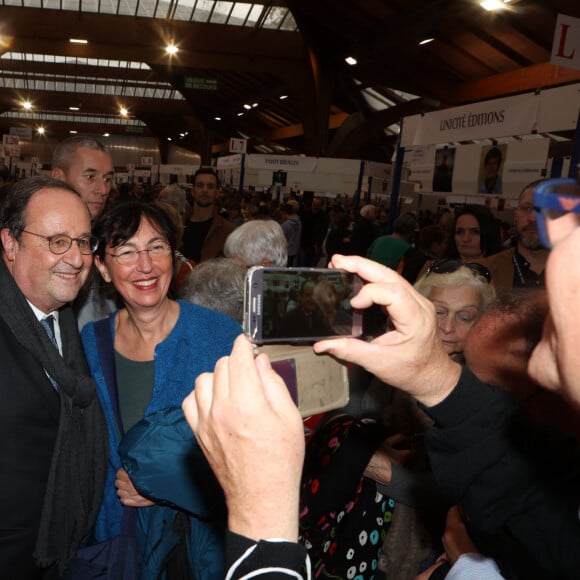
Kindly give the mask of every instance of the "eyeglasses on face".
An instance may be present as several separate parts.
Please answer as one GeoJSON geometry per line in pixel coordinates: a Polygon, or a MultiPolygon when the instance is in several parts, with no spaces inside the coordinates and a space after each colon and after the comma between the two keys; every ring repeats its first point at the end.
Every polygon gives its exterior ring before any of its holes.
{"type": "Polygon", "coordinates": [[[113,253],[107,252],[107,254],[116,260],[119,264],[126,265],[136,264],[138,261],[141,253],[146,252],[152,260],[159,258],[168,256],[171,252],[171,246],[166,242],[162,241],[158,241],[151,244],[146,248],[142,250],[138,250],[127,247],[122,247],[113,253]]]}
{"type": "Polygon", "coordinates": [[[464,262],[460,260],[451,258],[441,258],[435,260],[428,269],[424,277],[428,277],[431,273],[444,274],[452,273],[463,267],[470,269],[473,273],[484,278],[487,283],[491,283],[491,273],[486,267],[481,264],[474,262],[464,262]]]}
{"type": "Polygon", "coordinates": [[[580,181],[569,179],[552,179],[541,182],[534,190],[534,210],[536,214],[540,239],[543,245],[547,248],[552,247],[572,232],[576,227],[580,226],[580,181]]]}
{"type": "Polygon", "coordinates": [[[22,232],[47,240],[50,251],[54,254],[61,255],[67,252],[71,247],[73,242],[76,242],[82,255],[90,255],[94,253],[98,246],[98,239],[93,236],[82,236],[77,238],[73,238],[65,234],[58,234],[47,236],[26,230],[22,230],[22,232]]]}

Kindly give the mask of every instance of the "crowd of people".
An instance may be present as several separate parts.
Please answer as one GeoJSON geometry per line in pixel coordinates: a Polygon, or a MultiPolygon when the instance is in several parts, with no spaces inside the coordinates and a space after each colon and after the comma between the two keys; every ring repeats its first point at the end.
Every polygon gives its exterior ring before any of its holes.
{"type": "MultiPolygon", "coordinates": [[[[357,210],[307,193],[278,203],[264,196],[222,197],[217,173],[209,167],[196,171],[190,198],[177,184],[115,192],[113,157],[98,140],[76,136],[61,143],[54,152],[51,177],[33,177],[3,188],[0,223],[3,258],[0,262],[0,338],[5,365],[0,387],[1,474],[0,569],[4,577],[27,580],[241,578],[541,579],[578,577],[580,474],[576,340],[577,281],[579,182],[573,179],[530,183],[519,195],[509,240],[503,238],[499,220],[485,206],[461,206],[449,212],[398,215],[389,233],[387,210],[368,204],[357,210]],[[313,351],[343,360],[349,367],[350,402],[320,417],[313,435],[306,438],[303,421],[280,376],[242,333],[245,274],[250,266],[327,266],[358,274],[366,283],[350,303],[367,314],[363,337],[317,341],[313,351]]],[[[278,295],[275,310],[286,336],[305,315],[332,336],[347,294],[339,285],[310,278],[278,295]]]]}

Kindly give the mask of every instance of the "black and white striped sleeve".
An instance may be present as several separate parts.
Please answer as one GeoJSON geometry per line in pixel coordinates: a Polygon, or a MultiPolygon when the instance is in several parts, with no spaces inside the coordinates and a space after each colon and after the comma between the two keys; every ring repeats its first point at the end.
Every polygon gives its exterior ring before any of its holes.
{"type": "Polygon", "coordinates": [[[256,542],[245,537],[231,532],[227,532],[226,545],[226,571],[225,580],[247,580],[257,578],[261,580],[311,580],[310,562],[305,547],[298,543],[275,539],[263,540],[256,542]]]}

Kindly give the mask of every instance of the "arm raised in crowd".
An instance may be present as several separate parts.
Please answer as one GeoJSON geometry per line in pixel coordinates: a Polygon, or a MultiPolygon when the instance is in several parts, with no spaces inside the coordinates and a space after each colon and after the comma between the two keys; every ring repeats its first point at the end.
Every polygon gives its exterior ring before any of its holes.
{"type": "Polygon", "coordinates": [[[304,441],[303,424],[298,410],[293,402],[283,381],[272,369],[266,355],[260,355],[254,360],[253,347],[244,335],[236,339],[231,356],[220,359],[216,365],[214,373],[204,373],[197,378],[195,390],[184,400],[183,409],[197,439],[224,491],[228,508],[228,529],[232,533],[228,539],[227,566],[231,566],[227,578],[236,578],[249,571],[262,568],[270,562],[281,569],[281,577],[299,577],[299,570],[307,562],[305,549],[298,544],[299,489],[304,455],[304,441]],[[284,542],[282,551],[280,541],[284,542]]]}

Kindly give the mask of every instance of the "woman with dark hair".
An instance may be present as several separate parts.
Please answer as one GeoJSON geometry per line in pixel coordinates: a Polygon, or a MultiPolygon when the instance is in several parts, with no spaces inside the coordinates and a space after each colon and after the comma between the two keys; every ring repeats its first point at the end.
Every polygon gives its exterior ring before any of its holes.
{"type": "Polygon", "coordinates": [[[213,369],[219,358],[230,353],[234,339],[242,329],[228,316],[182,301],[171,300],[168,295],[173,275],[173,258],[177,238],[171,217],[158,205],[133,201],[110,208],[95,223],[93,231],[99,242],[95,255],[95,264],[104,280],[114,286],[125,305],[107,319],[84,326],[82,337],[88,361],[107,420],[110,443],[108,475],[104,497],[94,533],[94,541],[99,542],[127,533],[132,517],[141,556],[141,578],[193,577],[214,580],[223,578],[223,535],[225,528],[225,506],[220,488],[184,419],[180,404],[192,389],[197,375],[213,369]]]}
{"type": "Polygon", "coordinates": [[[456,209],[455,214],[454,235],[451,240],[446,256],[458,258],[468,263],[495,254],[503,249],[500,225],[498,220],[486,206],[467,205],[456,209]]]}

